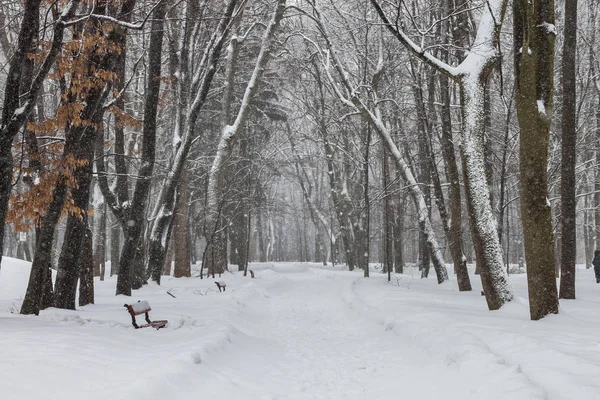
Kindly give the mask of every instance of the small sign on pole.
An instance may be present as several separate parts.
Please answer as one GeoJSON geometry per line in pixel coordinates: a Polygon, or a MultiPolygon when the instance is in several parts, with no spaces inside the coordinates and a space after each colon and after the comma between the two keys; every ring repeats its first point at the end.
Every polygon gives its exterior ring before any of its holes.
{"type": "Polygon", "coordinates": [[[27,233],[25,232],[19,232],[19,241],[24,242],[26,242],[27,238],[27,233]]]}

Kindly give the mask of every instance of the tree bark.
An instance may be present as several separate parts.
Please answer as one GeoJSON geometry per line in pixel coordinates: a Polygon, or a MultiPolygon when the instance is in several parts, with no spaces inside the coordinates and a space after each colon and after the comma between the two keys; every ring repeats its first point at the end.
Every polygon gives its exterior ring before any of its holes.
{"type": "MultiPolygon", "coordinates": [[[[538,320],[549,314],[558,314],[558,297],[554,269],[554,238],[552,227],[551,209],[547,196],[547,168],[554,85],[554,0],[515,0],[513,4],[516,101],[520,133],[520,172],[521,208],[528,282],[530,311],[531,319],[538,320]]],[[[563,241],[569,241],[563,235],[563,241]]]]}
{"type": "Polygon", "coordinates": [[[90,304],[94,304],[94,289],[93,258],[93,242],[91,230],[87,227],[83,241],[83,253],[81,259],[81,265],[79,279],[79,306],[84,306],[90,304]]]}
{"type": "Polygon", "coordinates": [[[75,303],[77,284],[80,274],[79,270],[80,266],[83,242],[87,227],[87,214],[92,176],[93,148],[95,130],[88,128],[89,133],[81,135],[82,139],[76,154],[76,159],[85,161],[85,165],[76,169],[74,176],[77,183],[77,189],[71,189],[71,196],[74,202],[74,206],[79,209],[80,214],[76,215],[72,213],[68,216],[62,248],[58,263],[54,295],[54,307],[75,310],[75,303]]]}
{"type": "Polygon", "coordinates": [[[577,134],[576,127],[577,123],[576,119],[576,60],[577,38],[577,0],[565,1],[565,9],[564,36],[562,62],[562,87],[563,95],[561,131],[562,135],[561,188],[561,219],[562,231],[560,243],[561,247],[560,270],[560,287],[559,298],[564,299],[575,299],[576,247],[576,200],[575,196],[576,186],[575,168],[576,164],[576,142],[577,134]]]}
{"type": "Polygon", "coordinates": [[[173,238],[174,236],[173,250],[174,266],[173,275],[175,278],[184,277],[190,277],[191,273],[189,219],[189,182],[188,175],[187,164],[184,168],[179,185],[174,227],[173,238]]]}
{"type": "Polygon", "coordinates": [[[111,228],[110,251],[110,255],[111,265],[110,276],[120,273],[119,272],[120,243],[121,228],[120,224],[114,218],[111,221],[111,228]]]}
{"type": "Polygon", "coordinates": [[[449,80],[447,76],[443,74],[439,74],[440,89],[442,105],[441,108],[441,143],[447,179],[449,183],[449,202],[450,206],[449,247],[452,255],[459,291],[471,291],[471,285],[467,267],[467,261],[463,251],[462,228],[462,208],[461,197],[460,176],[457,163],[454,144],[452,134],[452,123],[450,105],[450,93],[449,80]]]}

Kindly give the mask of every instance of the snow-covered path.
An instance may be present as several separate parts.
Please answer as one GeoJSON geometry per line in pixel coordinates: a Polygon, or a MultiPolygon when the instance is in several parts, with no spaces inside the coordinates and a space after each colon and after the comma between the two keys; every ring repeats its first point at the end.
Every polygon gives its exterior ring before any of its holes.
{"type": "MultiPolygon", "coordinates": [[[[206,368],[212,370],[214,388],[221,388],[222,398],[274,399],[381,399],[394,397],[393,387],[401,385],[404,390],[426,391],[430,394],[443,394],[444,388],[427,387],[428,373],[417,366],[418,358],[414,351],[401,350],[396,343],[397,339],[386,333],[376,323],[360,321],[348,301],[355,281],[360,278],[353,276],[345,277],[342,284],[337,280],[327,279],[327,274],[320,279],[313,273],[296,278],[292,281],[284,277],[271,283],[268,288],[269,297],[260,310],[260,316],[255,315],[252,321],[247,321],[245,335],[262,340],[246,342],[241,347],[233,347],[226,358],[212,363],[206,368]],[[242,361],[249,359],[257,361],[247,365],[242,361]]],[[[423,398],[434,398],[425,394],[423,398]]]]}
{"type": "MultiPolygon", "coordinates": [[[[1,398],[11,400],[34,399],[189,399],[201,396],[222,400],[398,399],[542,399],[559,400],[600,398],[600,319],[597,312],[600,303],[599,288],[582,271],[578,279],[578,301],[561,303],[561,314],[538,322],[529,322],[526,301],[521,297],[498,312],[488,312],[479,292],[458,293],[454,283],[441,285],[408,274],[395,277],[390,284],[379,273],[366,280],[360,274],[301,264],[254,265],[258,279],[243,278],[238,274],[226,274],[227,292],[219,293],[211,280],[165,278],[162,288],[151,284],[133,295],[151,301],[151,317],[169,319],[169,327],[161,331],[132,329],[122,305],[126,297],[114,297],[114,278],[97,284],[96,304],[76,311],[49,309],[37,317],[24,317],[0,312],[0,386],[6,389],[1,398]]],[[[22,271],[4,265],[0,275],[0,309],[13,309],[21,292],[22,271]]],[[[524,295],[525,276],[515,276],[512,281],[518,295],[524,295]]]]}
{"type": "MultiPolygon", "coordinates": [[[[402,394],[416,399],[467,398],[505,399],[508,394],[511,399],[547,399],[547,393],[528,379],[517,366],[508,364],[481,343],[471,344],[460,341],[454,346],[441,332],[417,324],[398,330],[394,321],[382,319],[377,310],[371,309],[358,294],[363,279],[355,274],[310,270],[310,274],[302,274],[291,279],[283,278],[273,280],[268,286],[269,299],[261,309],[261,315],[248,322],[245,335],[263,339],[254,344],[245,341],[241,347],[233,346],[225,358],[212,363],[207,367],[211,372],[211,390],[219,391],[223,398],[276,399],[393,399],[402,394]],[[243,362],[250,359],[266,361],[248,365],[243,362]]],[[[370,290],[386,289],[386,286],[377,288],[370,285],[370,290]]]]}

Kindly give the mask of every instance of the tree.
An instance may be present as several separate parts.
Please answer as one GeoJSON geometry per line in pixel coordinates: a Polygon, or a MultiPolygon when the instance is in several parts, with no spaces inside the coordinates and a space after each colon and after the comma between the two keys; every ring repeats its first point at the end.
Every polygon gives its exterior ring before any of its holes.
{"type": "MultiPolygon", "coordinates": [[[[200,112],[206,101],[219,61],[220,55],[231,27],[231,19],[237,6],[238,0],[229,0],[219,16],[217,26],[207,43],[195,74],[192,78],[188,73],[189,49],[186,44],[191,39],[188,35],[183,43],[180,64],[180,74],[177,104],[183,105],[178,112],[177,122],[174,133],[174,137],[176,144],[169,167],[168,174],[163,184],[153,213],[154,217],[149,240],[148,271],[154,281],[160,283],[161,270],[164,264],[166,244],[168,240],[175,204],[175,192],[185,161],[188,156],[192,143],[197,136],[196,131],[196,123],[200,112]],[[189,93],[189,100],[185,97],[189,93]]],[[[121,289],[130,294],[124,283],[121,289]]]]}
{"type": "MultiPolygon", "coordinates": [[[[156,147],[156,119],[160,89],[161,63],[161,53],[164,30],[164,17],[166,10],[165,2],[161,2],[153,11],[152,31],[148,50],[149,56],[148,78],[144,106],[144,121],[142,129],[142,163],[138,174],[139,178],[136,183],[131,202],[121,203],[126,194],[113,193],[109,188],[103,158],[97,156],[96,165],[99,175],[98,182],[106,202],[119,221],[123,229],[125,240],[119,262],[119,272],[117,283],[116,294],[131,295],[131,291],[133,279],[133,264],[143,262],[139,257],[141,253],[139,249],[147,201],[154,168],[156,147]]],[[[119,187],[119,182],[117,182],[117,190],[119,187]]]]}
{"type": "Polygon", "coordinates": [[[520,178],[521,208],[528,282],[530,311],[531,319],[538,320],[549,314],[558,314],[558,299],[555,276],[554,240],[550,206],[547,195],[547,165],[553,101],[554,79],[554,44],[556,33],[554,22],[554,0],[514,0],[513,5],[514,52],[515,68],[516,105],[520,131],[520,178]]]}
{"type": "MultiPolygon", "coordinates": [[[[43,87],[43,83],[61,48],[67,20],[75,13],[75,4],[72,0],[67,3],[59,15],[57,8],[54,8],[57,17],[54,22],[53,36],[50,49],[41,63],[36,75],[31,77],[30,81],[26,82],[22,80],[24,68],[32,43],[38,32],[41,0],[27,0],[24,4],[24,11],[15,51],[11,58],[7,78],[5,83],[3,108],[0,124],[0,223],[4,226],[7,213],[12,184],[13,168],[12,143],[14,138],[25,123],[29,115],[35,106],[37,97],[43,87]],[[21,92],[25,96],[20,96],[21,92]]],[[[0,229],[0,249],[4,243],[4,229],[0,229]]],[[[39,278],[42,284],[43,279],[39,278]]]]}
{"type": "MultiPolygon", "coordinates": [[[[209,271],[224,271],[227,267],[227,259],[222,256],[223,252],[211,247],[221,245],[226,239],[222,222],[223,199],[223,190],[225,186],[225,181],[226,162],[231,156],[238,134],[242,130],[250,111],[250,105],[259,88],[259,84],[273,49],[274,36],[285,11],[285,0],[278,0],[272,17],[266,29],[252,75],[248,83],[240,106],[237,115],[223,127],[217,148],[217,152],[209,173],[209,180],[207,190],[206,230],[208,238],[205,258],[209,266],[209,271]]],[[[236,55],[229,53],[230,59],[236,55]]],[[[232,52],[234,47],[229,48],[232,52]]],[[[229,79],[234,78],[230,75],[229,79]]]]}
{"type": "Polygon", "coordinates": [[[562,85],[563,97],[561,130],[562,136],[561,203],[561,223],[562,227],[561,242],[561,255],[560,298],[567,299],[575,299],[576,245],[576,205],[575,190],[576,180],[575,176],[576,156],[577,123],[576,112],[576,78],[577,22],[577,7],[578,0],[565,1],[565,12],[564,35],[562,62],[562,85]]]}
{"type": "MultiPolygon", "coordinates": [[[[386,28],[417,58],[457,82],[460,90],[463,124],[461,132],[461,152],[463,163],[467,200],[472,217],[471,221],[475,248],[482,250],[477,252],[477,262],[481,267],[482,272],[481,277],[487,303],[490,310],[498,309],[505,303],[513,298],[508,279],[502,264],[502,252],[499,241],[496,222],[493,215],[490,203],[490,194],[485,173],[484,154],[484,92],[489,76],[499,60],[498,45],[500,30],[507,4],[507,0],[489,0],[483,8],[476,37],[471,50],[457,67],[452,67],[438,59],[411,40],[396,24],[391,21],[378,1],[370,0],[386,28]]],[[[400,17],[402,5],[394,5],[395,11],[400,17]]]]}
{"type": "MultiPolygon", "coordinates": [[[[426,236],[427,247],[431,255],[438,282],[442,283],[448,279],[446,267],[429,217],[429,213],[422,190],[417,183],[411,170],[407,164],[393,140],[388,126],[383,122],[380,109],[376,105],[374,111],[367,107],[354,88],[338,56],[337,51],[334,47],[327,29],[323,22],[321,15],[316,6],[312,4],[313,15],[312,20],[316,23],[327,46],[327,54],[330,58],[332,66],[335,70],[341,82],[342,90],[338,88],[328,67],[327,60],[323,59],[328,77],[340,101],[347,106],[359,113],[365,121],[371,125],[393,157],[398,170],[409,187],[412,199],[418,212],[419,227],[426,236]]],[[[379,104],[379,100],[374,92],[373,104],[379,104]]],[[[376,73],[372,79],[376,80],[376,73]]],[[[372,88],[377,86],[372,84],[372,88]]],[[[381,64],[384,61],[380,59],[381,64]]]]}

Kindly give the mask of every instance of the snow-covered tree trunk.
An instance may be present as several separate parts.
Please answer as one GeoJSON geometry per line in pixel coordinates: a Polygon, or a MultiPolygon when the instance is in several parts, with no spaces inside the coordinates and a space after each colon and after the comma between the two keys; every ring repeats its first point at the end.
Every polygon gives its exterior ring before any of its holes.
{"type": "Polygon", "coordinates": [[[462,211],[460,177],[458,167],[455,155],[455,149],[452,134],[452,122],[450,108],[450,101],[449,78],[445,75],[441,73],[439,79],[442,105],[441,108],[441,132],[442,151],[449,187],[450,226],[448,235],[450,252],[451,250],[458,286],[460,291],[471,291],[471,282],[468,274],[466,258],[463,252],[462,227],[462,211]]]}
{"type": "MultiPolygon", "coordinates": [[[[251,101],[258,91],[259,83],[272,51],[275,34],[285,11],[285,0],[278,0],[273,14],[262,39],[261,48],[257,57],[254,70],[247,85],[239,110],[234,121],[223,128],[219,141],[216,154],[209,172],[209,180],[207,190],[206,233],[207,237],[207,245],[205,250],[207,263],[213,270],[222,271],[227,268],[227,259],[223,257],[223,251],[215,251],[211,247],[216,245],[220,241],[227,240],[221,220],[224,200],[223,192],[226,186],[225,181],[226,162],[231,156],[238,134],[243,128],[249,114],[251,101]]],[[[233,46],[229,46],[230,56],[234,50],[233,46]]]]}
{"type": "MultiPolygon", "coordinates": [[[[424,233],[437,277],[438,283],[442,283],[448,279],[448,275],[442,255],[429,216],[429,211],[423,193],[413,174],[393,140],[389,129],[382,120],[379,108],[375,106],[375,112],[371,111],[359,97],[340,61],[337,52],[332,43],[326,27],[323,23],[321,16],[317,9],[313,7],[313,20],[318,26],[327,45],[328,60],[324,60],[326,63],[325,68],[332,86],[340,100],[345,104],[360,113],[366,122],[371,124],[393,158],[399,173],[407,184],[412,198],[417,210],[420,231],[424,233]],[[338,87],[327,66],[329,60],[336,72],[348,97],[346,97],[338,87]]],[[[378,104],[377,99],[373,103],[378,104]]]]}
{"type": "Polygon", "coordinates": [[[507,276],[503,267],[502,252],[497,231],[497,222],[493,214],[490,202],[489,188],[485,173],[484,140],[484,128],[485,130],[483,95],[485,82],[480,82],[481,76],[479,72],[474,76],[464,76],[460,82],[463,119],[460,150],[463,162],[465,181],[465,188],[471,219],[473,239],[476,252],[477,262],[480,266],[482,285],[489,310],[499,309],[505,302],[512,300],[512,295],[507,276]]]}
{"type": "Polygon", "coordinates": [[[481,251],[477,252],[477,261],[483,268],[482,281],[489,310],[497,309],[513,298],[507,276],[502,264],[502,252],[497,232],[497,224],[490,205],[490,194],[485,174],[483,141],[484,127],[484,99],[483,95],[488,76],[499,58],[497,44],[508,1],[504,0],[488,0],[483,8],[476,37],[471,50],[458,67],[452,67],[438,59],[411,40],[403,31],[398,29],[398,25],[390,21],[377,0],[370,0],[387,28],[411,53],[422,61],[459,83],[462,106],[463,124],[461,135],[461,149],[468,200],[472,217],[472,229],[475,245],[479,244],[481,251]]]}

